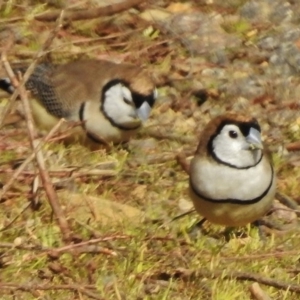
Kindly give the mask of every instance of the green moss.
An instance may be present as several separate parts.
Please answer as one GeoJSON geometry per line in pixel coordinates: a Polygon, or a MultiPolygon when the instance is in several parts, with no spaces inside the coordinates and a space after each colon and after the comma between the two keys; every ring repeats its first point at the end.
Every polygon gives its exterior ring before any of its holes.
{"type": "Polygon", "coordinates": [[[252,25],[246,20],[241,18],[242,19],[240,19],[233,21],[225,21],[222,25],[223,29],[228,33],[233,34],[238,34],[243,35],[250,31],[252,29],[252,25]]]}

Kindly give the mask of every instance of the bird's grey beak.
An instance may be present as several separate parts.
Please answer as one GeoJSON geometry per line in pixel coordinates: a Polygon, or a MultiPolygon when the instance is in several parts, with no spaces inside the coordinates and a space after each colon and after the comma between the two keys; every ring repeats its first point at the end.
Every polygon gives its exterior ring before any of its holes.
{"type": "Polygon", "coordinates": [[[147,120],[149,116],[151,111],[151,107],[147,101],[145,101],[141,106],[141,107],[137,109],[137,114],[139,118],[143,121],[146,121],[147,120]]]}
{"type": "Polygon", "coordinates": [[[264,149],[263,148],[262,142],[261,140],[261,136],[260,132],[256,129],[255,128],[251,128],[247,137],[246,136],[246,141],[247,141],[249,145],[248,150],[264,149]]]}

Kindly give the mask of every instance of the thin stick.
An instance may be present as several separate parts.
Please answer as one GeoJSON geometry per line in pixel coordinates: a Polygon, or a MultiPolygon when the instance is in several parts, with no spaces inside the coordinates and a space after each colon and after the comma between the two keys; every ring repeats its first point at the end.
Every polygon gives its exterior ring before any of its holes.
{"type": "Polygon", "coordinates": [[[38,285],[27,284],[29,285],[23,284],[19,284],[8,282],[10,283],[5,283],[1,282],[0,284],[0,288],[3,289],[8,289],[12,288],[13,289],[17,289],[27,291],[34,289],[39,290],[81,290],[81,288],[96,290],[96,287],[93,285],[86,285],[82,286],[75,284],[57,285],[59,284],[51,285],[47,284],[41,285],[36,284],[38,285]]]}
{"type": "Polygon", "coordinates": [[[195,212],[195,209],[192,209],[188,211],[176,216],[169,221],[172,222],[181,218],[185,216],[195,212]]]}
{"type": "MultiPolygon", "coordinates": [[[[102,17],[103,16],[109,16],[127,10],[132,7],[136,6],[144,0],[126,0],[119,3],[112,4],[102,7],[97,8],[72,11],[67,9],[65,16],[65,20],[67,21],[84,20],[102,17]]],[[[55,11],[49,12],[37,15],[35,16],[35,20],[47,22],[55,21],[61,12],[57,10],[55,11]]]]}
{"type": "MultiPolygon", "coordinates": [[[[45,252],[46,254],[53,253],[62,253],[75,251],[79,248],[79,252],[86,247],[92,246],[101,242],[104,242],[117,240],[132,239],[133,237],[134,236],[126,235],[113,235],[111,236],[101,237],[81,242],[64,246],[57,248],[44,247],[39,245],[27,245],[23,244],[19,245],[16,245],[12,243],[6,243],[4,242],[0,243],[0,248],[17,249],[33,251],[45,252]]],[[[114,256],[117,255],[110,250],[109,250],[109,254],[110,254],[114,256]]]]}
{"type": "Polygon", "coordinates": [[[45,162],[43,154],[41,150],[36,151],[37,145],[37,141],[35,138],[36,134],[36,130],[34,126],[34,123],[30,106],[26,91],[23,86],[18,87],[21,100],[22,101],[25,114],[28,131],[32,148],[35,153],[35,157],[37,162],[40,176],[46,193],[48,198],[49,203],[58,221],[63,237],[64,241],[70,241],[71,236],[71,232],[63,211],[59,203],[58,197],[56,193],[50,178],[49,174],[46,169],[45,162]]]}
{"type": "Polygon", "coordinates": [[[42,285],[34,284],[26,284],[6,283],[0,283],[0,289],[2,290],[2,294],[4,290],[22,290],[20,291],[30,292],[40,290],[46,291],[47,290],[69,290],[75,292],[79,292],[93,299],[100,300],[104,300],[101,297],[93,293],[92,290],[96,290],[96,287],[93,285],[68,284],[64,285],[52,285],[46,284],[42,285]]]}
{"type": "MultiPolygon", "coordinates": [[[[61,231],[63,236],[64,241],[68,242],[71,238],[71,232],[68,224],[63,212],[62,208],[60,207],[57,195],[51,181],[49,174],[46,169],[43,154],[40,150],[37,150],[37,140],[35,140],[36,133],[28,99],[26,91],[24,87],[27,78],[23,78],[20,84],[13,72],[7,60],[7,55],[5,49],[2,53],[2,61],[8,75],[13,85],[17,89],[23,104],[29,136],[32,147],[38,166],[39,171],[44,188],[50,205],[56,217],[61,231]]],[[[64,11],[62,11],[56,27],[49,35],[41,50],[37,55],[36,61],[32,63],[24,75],[29,77],[34,68],[38,58],[43,54],[45,49],[49,48],[59,29],[60,29],[63,18],[64,11]]]]}
{"type": "MultiPolygon", "coordinates": [[[[103,178],[109,177],[113,177],[118,175],[117,171],[113,169],[103,170],[94,169],[88,170],[83,170],[76,168],[65,168],[67,169],[58,170],[54,170],[48,169],[48,173],[56,177],[61,177],[65,178],[67,177],[71,178],[90,177],[96,176],[98,178],[105,177],[103,178]]],[[[33,171],[22,171],[21,173],[26,176],[34,176],[37,174],[33,171]]],[[[1,170],[0,168],[0,173],[2,173],[11,174],[12,172],[13,171],[1,170]]],[[[0,201],[1,199],[2,193],[1,195],[0,193],[0,201]]],[[[34,158],[34,154],[33,156],[29,156],[33,158],[34,158]]],[[[7,189],[5,192],[7,193],[7,189]]],[[[14,193],[17,194],[19,193],[14,193]]]]}
{"type": "Polygon", "coordinates": [[[260,285],[256,282],[251,285],[250,284],[249,290],[252,296],[257,300],[271,300],[271,298],[261,289],[260,285]]]}
{"type": "Polygon", "coordinates": [[[33,251],[48,251],[49,249],[39,245],[26,245],[20,244],[22,245],[15,245],[14,243],[10,243],[2,242],[0,244],[0,249],[16,249],[27,250],[32,252],[33,251]]]}
{"type": "Polygon", "coordinates": [[[221,260],[238,261],[257,260],[266,260],[271,258],[275,258],[279,259],[280,258],[284,258],[288,256],[297,255],[299,254],[299,250],[298,249],[296,250],[282,251],[267,253],[261,254],[257,254],[241,256],[221,257],[221,260]]]}
{"type": "MultiPolygon", "coordinates": [[[[75,249],[71,249],[67,251],[63,251],[60,253],[70,253],[74,254],[88,253],[99,254],[99,253],[115,257],[118,256],[117,252],[114,251],[107,248],[102,247],[98,245],[86,245],[88,246],[76,247],[75,249]]],[[[54,253],[56,257],[56,252],[54,252],[54,253]]],[[[51,256],[51,252],[49,252],[50,254],[51,256]]]]}
{"type": "Polygon", "coordinates": [[[181,278],[184,280],[197,280],[200,278],[211,278],[215,279],[216,278],[229,279],[229,280],[233,279],[245,281],[254,281],[259,283],[277,288],[283,290],[288,290],[296,293],[300,293],[300,284],[295,284],[277,280],[267,277],[262,276],[258,274],[245,272],[231,272],[227,273],[222,270],[206,270],[202,269],[196,270],[188,270],[183,268],[179,268],[175,274],[175,278],[181,278]]]}
{"type": "Polygon", "coordinates": [[[298,210],[299,206],[297,202],[290,197],[281,192],[277,191],[275,196],[280,202],[281,203],[291,209],[296,213],[299,218],[300,214],[298,210]]]}
{"type": "Polygon", "coordinates": [[[190,174],[190,165],[187,160],[185,154],[181,152],[176,155],[176,158],[177,162],[188,175],[190,174]]]}
{"type": "Polygon", "coordinates": [[[299,151],[300,149],[300,141],[295,141],[297,142],[292,142],[286,145],[286,149],[289,151],[299,151]]]}
{"type": "Polygon", "coordinates": [[[14,224],[17,219],[31,206],[31,203],[28,203],[24,208],[18,215],[14,217],[14,219],[10,221],[10,223],[6,225],[6,226],[1,229],[0,228],[0,232],[2,232],[10,228],[12,224],[14,224]]]}
{"type": "Polygon", "coordinates": [[[93,239],[86,241],[81,242],[76,244],[73,244],[65,246],[58,248],[54,248],[53,251],[58,253],[63,252],[82,247],[88,245],[96,244],[96,243],[108,241],[118,239],[125,239],[132,238],[131,236],[125,235],[115,235],[117,236],[112,236],[104,237],[93,239]]]}

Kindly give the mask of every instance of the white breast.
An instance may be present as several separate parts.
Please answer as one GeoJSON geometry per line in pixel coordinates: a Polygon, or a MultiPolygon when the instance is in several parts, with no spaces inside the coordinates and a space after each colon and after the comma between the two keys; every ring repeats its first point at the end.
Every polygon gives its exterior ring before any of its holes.
{"type": "Polygon", "coordinates": [[[233,199],[242,200],[251,200],[263,194],[270,185],[272,178],[272,169],[270,164],[264,157],[260,163],[253,167],[246,169],[237,169],[222,164],[216,163],[206,160],[202,160],[198,158],[194,158],[191,164],[191,181],[195,190],[204,196],[216,200],[233,199]]]}
{"type": "MultiPolygon", "coordinates": [[[[136,130],[122,130],[117,127],[112,125],[104,116],[101,110],[100,111],[100,106],[97,102],[93,101],[87,101],[85,104],[84,116],[85,123],[85,127],[88,132],[108,142],[119,143],[128,141],[136,132],[136,130]]],[[[136,119],[134,124],[132,120],[132,124],[136,127],[142,124],[139,119],[136,119]]]]}

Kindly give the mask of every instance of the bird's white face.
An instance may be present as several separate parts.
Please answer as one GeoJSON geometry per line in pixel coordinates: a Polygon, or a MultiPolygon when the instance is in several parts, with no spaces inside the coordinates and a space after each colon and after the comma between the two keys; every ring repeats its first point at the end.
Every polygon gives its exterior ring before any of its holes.
{"type": "Polygon", "coordinates": [[[106,116],[111,122],[111,123],[117,127],[123,127],[128,129],[138,127],[140,122],[137,113],[136,109],[133,102],[132,95],[131,91],[126,87],[120,83],[118,83],[110,87],[105,92],[103,96],[104,97],[103,102],[103,107],[102,105],[103,112],[106,116]]]}
{"type": "Polygon", "coordinates": [[[246,137],[240,129],[236,124],[226,124],[221,130],[212,140],[212,153],[216,160],[220,162],[231,166],[237,168],[248,168],[257,164],[261,160],[262,156],[262,149],[261,136],[260,132],[256,128],[252,127],[248,131],[246,137]]]}
{"type": "Polygon", "coordinates": [[[141,124],[141,122],[146,120],[149,116],[152,107],[145,100],[138,109],[134,102],[132,93],[129,88],[125,86],[121,83],[117,83],[111,86],[104,92],[102,110],[105,115],[113,125],[120,128],[125,130],[138,128],[141,124]]]}

